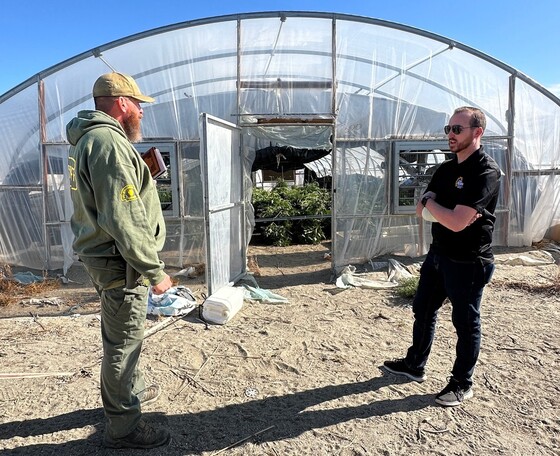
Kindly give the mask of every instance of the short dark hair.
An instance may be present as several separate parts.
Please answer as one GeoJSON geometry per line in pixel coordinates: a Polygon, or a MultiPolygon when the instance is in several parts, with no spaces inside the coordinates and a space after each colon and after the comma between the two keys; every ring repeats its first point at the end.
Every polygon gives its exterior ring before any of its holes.
{"type": "Polygon", "coordinates": [[[467,112],[471,114],[470,125],[468,126],[475,127],[481,127],[484,131],[486,128],[486,116],[479,108],[467,106],[456,108],[453,114],[457,114],[463,112],[467,112]]]}

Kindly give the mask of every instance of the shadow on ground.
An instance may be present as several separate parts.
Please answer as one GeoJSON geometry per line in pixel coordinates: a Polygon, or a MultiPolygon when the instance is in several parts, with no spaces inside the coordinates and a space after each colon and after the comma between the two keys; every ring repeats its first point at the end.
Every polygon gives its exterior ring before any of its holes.
{"type": "MultiPolygon", "coordinates": [[[[293,438],[305,432],[357,419],[364,419],[423,409],[432,404],[432,395],[420,394],[394,399],[374,400],[355,406],[306,410],[319,404],[353,395],[370,393],[400,381],[389,375],[383,375],[366,381],[328,386],[286,395],[262,399],[239,404],[233,404],[213,410],[190,414],[167,416],[157,413],[147,413],[146,418],[160,426],[165,426],[171,431],[173,438],[169,447],[150,451],[150,454],[181,455],[218,451],[240,442],[264,443],[293,438]]],[[[78,429],[90,426],[96,429],[89,438],[56,444],[42,444],[22,446],[12,450],[10,454],[55,454],[59,456],[105,454],[109,451],[101,446],[104,419],[102,409],[81,410],[47,418],[12,422],[0,424],[0,439],[46,435],[66,430],[78,429]]]]}

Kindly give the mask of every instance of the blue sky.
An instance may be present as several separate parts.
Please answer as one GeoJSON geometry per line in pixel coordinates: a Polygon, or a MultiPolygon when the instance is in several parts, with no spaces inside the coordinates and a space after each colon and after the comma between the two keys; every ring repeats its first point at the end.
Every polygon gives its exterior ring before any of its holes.
{"type": "Polygon", "coordinates": [[[219,1],[155,0],[117,1],[95,0],[91,2],[79,2],[64,0],[0,0],[0,95],[39,72],[76,55],[106,43],[143,31],[184,21],[237,13],[261,11],[319,11],[352,14],[386,20],[419,28],[450,38],[479,50],[519,70],[560,96],[560,65],[558,61],[560,41],[560,0],[463,0],[459,1],[425,0],[402,0],[274,1],[219,1]]]}

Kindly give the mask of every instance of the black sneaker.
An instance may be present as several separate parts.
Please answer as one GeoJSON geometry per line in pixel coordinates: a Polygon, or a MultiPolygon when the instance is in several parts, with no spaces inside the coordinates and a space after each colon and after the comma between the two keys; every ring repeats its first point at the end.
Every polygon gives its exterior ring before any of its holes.
{"type": "Polygon", "coordinates": [[[142,406],[146,406],[147,405],[155,402],[159,397],[161,393],[159,385],[154,384],[139,392],[137,396],[142,406]]]}
{"type": "Polygon", "coordinates": [[[448,407],[452,407],[460,405],[464,401],[473,397],[473,392],[471,386],[463,386],[455,379],[451,378],[448,384],[440,393],[436,395],[435,402],[440,405],[448,407]]]}
{"type": "Polygon", "coordinates": [[[405,376],[410,379],[417,382],[423,382],[427,378],[423,369],[414,369],[409,367],[404,359],[397,359],[389,361],[385,361],[383,367],[389,372],[393,374],[405,376]]]}
{"type": "Polygon", "coordinates": [[[138,425],[131,433],[124,437],[120,438],[113,438],[106,432],[104,436],[103,445],[108,448],[134,448],[149,449],[169,444],[171,437],[170,433],[164,429],[156,429],[141,419],[138,425]]]}

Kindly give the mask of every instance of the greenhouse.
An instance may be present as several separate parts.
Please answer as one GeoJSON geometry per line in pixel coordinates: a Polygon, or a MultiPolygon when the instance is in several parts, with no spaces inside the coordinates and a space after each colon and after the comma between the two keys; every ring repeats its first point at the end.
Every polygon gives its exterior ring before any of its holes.
{"type": "Polygon", "coordinates": [[[174,24],[120,39],[79,55],[50,68],[0,96],[0,254],[2,263],[43,270],[68,269],[75,262],[70,225],[72,211],[68,183],[66,125],[81,109],[93,109],[92,86],[99,75],[115,70],[132,75],[145,93],[155,97],[156,103],[144,105],[143,141],[136,145],[139,153],[156,146],[162,154],[169,170],[157,180],[167,225],[167,239],[161,259],[173,267],[206,262],[223,283],[229,281],[245,268],[246,250],[255,226],[251,197],[253,186],[265,184],[271,172],[297,184],[302,178],[328,181],[332,197],[331,224],[333,270],[385,254],[402,253],[413,257],[425,254],[430,242],[430,224],[416,217],[414,207],[435,167],[449,154],[443,127],[457,106],[477,106],[487,114],[488,124],[483,139],[484,148],[498,163],[504,172],[493,244],[503,246],[527,246],[544,238],[559,221],[560,100],[536,82],[511,67],[468,46],[423,30],[377,19],[332,13],[302,12],[265,12],[224,16],[174,24]]]}

